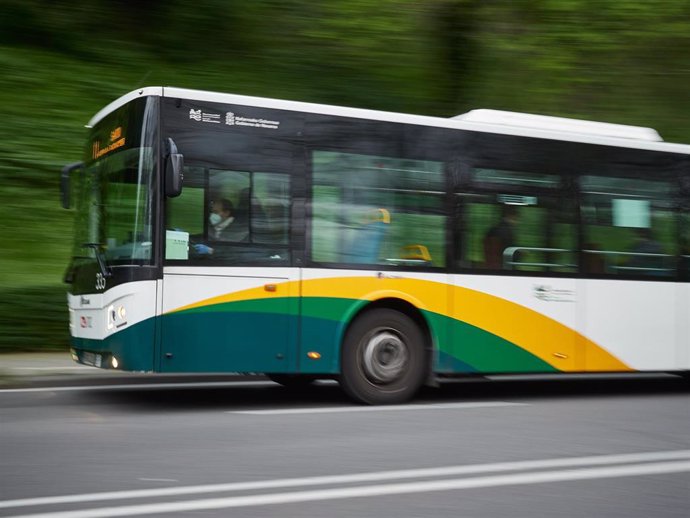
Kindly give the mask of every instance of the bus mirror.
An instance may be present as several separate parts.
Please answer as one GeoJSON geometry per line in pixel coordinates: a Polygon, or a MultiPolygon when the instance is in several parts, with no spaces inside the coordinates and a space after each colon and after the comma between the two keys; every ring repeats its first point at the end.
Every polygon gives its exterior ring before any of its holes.
{"type": "Polygon", "coordinates": [[[169,197],[176,197],[180,195],[182,191],[184,160],[183,155],[179,153],[173,139],[167,138],[167,151],[165,163],[165,194],[169,197]]]}
{"type": "Polygon", "coordinates": [[[62,208],[69,209],[71,204],[70,195],[71,186],[70,177],[73,172],[82,168],[84,164],[81,161],[76,163],[68,164],[62,168],[60,186],[62,208]]]}

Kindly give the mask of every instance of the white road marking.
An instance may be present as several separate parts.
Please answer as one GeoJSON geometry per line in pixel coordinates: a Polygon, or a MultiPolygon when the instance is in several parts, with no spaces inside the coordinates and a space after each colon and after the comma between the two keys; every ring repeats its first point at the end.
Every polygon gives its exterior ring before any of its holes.
{"type": "Polygon", "coordinates": [[[0,394],[12,393],[55,392],[90,391],[118,390],[129,389],[135,390],[146,389],[194,388],[227,388],[249,386],[276,386],[276,384],[270,381],[250,381],[234,382],[223,382],[163,383],[127,384],[109,385],[52,387],[30,388],[6,389],[0,389],[0,394]]]}
{"type": "Polygon", "coordinates": [[[674,450],[672,451],[646,452],[641,453],[591,456],[481,464],[385,471],[349,474],[306,477],[203,485],[106,492],[45,497],[0,501],[0,508],[20,507],[141,498],[146,498],[207,493],[258,490],[324,485],[376,482],[422,478],[455,476],[502,472],[595,466],[654,462],[690,460],[690,450],[674,450]]]}
{"type": "Polygon", "coordinates": [[[501,475],[432,481],[338,488],[219,498],[102,508],[23,515],[24,518],[103,518],[180,512],[295,503],[302,502],[382,496],[479,488],[546,483],[607,478],[666,474],[690,471],[690,461],[677,461],[609,467],[601,467],[501,475]]]}
{"type": "Polygon", "coordinates": [[[489,401],[487,402],[473,402],[441,404],[421,404],[399,405],[373,406],[353,406],[331,407],[317,407],[259,410],[228,411],[227,413],[233,414],[256,415],[282,415],[305,414],[340,413],[365,412],[372,412],[422,410],[467,409],[478,408],[503,407],[516,406],[527,406],[527,404],[498,401],[489,401]]]}

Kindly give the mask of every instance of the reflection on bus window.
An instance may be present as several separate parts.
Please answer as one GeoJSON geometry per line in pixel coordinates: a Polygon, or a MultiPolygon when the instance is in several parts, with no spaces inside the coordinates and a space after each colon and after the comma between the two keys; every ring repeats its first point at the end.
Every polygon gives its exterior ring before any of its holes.
{"type": "Polygon", "coordinates": [[[443,205],[444,178],[442,162],[437,162],[324,151],[315,151],[313,155],[314,179],[313,187],[311,248],[312,258],[316,262],[354,264],[378,264],[392,266],[445,266],[445,219],[443,205]],[[413,245],[422,246],[426,253],[410,252],[413,245]]]}

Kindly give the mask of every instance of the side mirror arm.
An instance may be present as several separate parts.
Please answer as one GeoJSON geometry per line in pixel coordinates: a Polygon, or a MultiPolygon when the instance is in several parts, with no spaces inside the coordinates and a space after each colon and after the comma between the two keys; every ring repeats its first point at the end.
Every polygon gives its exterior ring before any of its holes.
{"type": "Polygon", "coordinates": [[[63,167],[61,171],[61,178],[60,182],[61,198],[62,208],[69,209],[71,205],[70,194],[70,179],[73,172],[80,169],[84,166],[84,162],[77,162],[75,163],[69,164],[63,167]]]}
{"type": "Polygon", "coordinates": [[[175,143],[170,137],[166,141],[166,155],[164,164],[165,186],[165,194],[169,197],[176,197],[180,195],[182,191],[183,179],[184,159],[183,155],[179,153],[175,143]]]}

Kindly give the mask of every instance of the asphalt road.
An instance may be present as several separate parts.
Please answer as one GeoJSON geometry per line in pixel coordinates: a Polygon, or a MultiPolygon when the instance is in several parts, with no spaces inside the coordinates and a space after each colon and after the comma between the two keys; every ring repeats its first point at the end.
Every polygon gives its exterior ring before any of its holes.
{"type": "Polygon", "coordinates": [[[426,389],[412,404],[395,407],[352,406],[334,383],[321,383],[308,391],[292,392],[269,382],[175,383],[170,378],[150,387],[142,384],[89,387],[63,386],[0,391],[0,516],[39,515],[53,517],[109,516],[376,517],[686,517],[690,512],[690,389],[686,381],[673,377],[496,381],[473,380],[443,385],[440,389],[426,389]]]}

